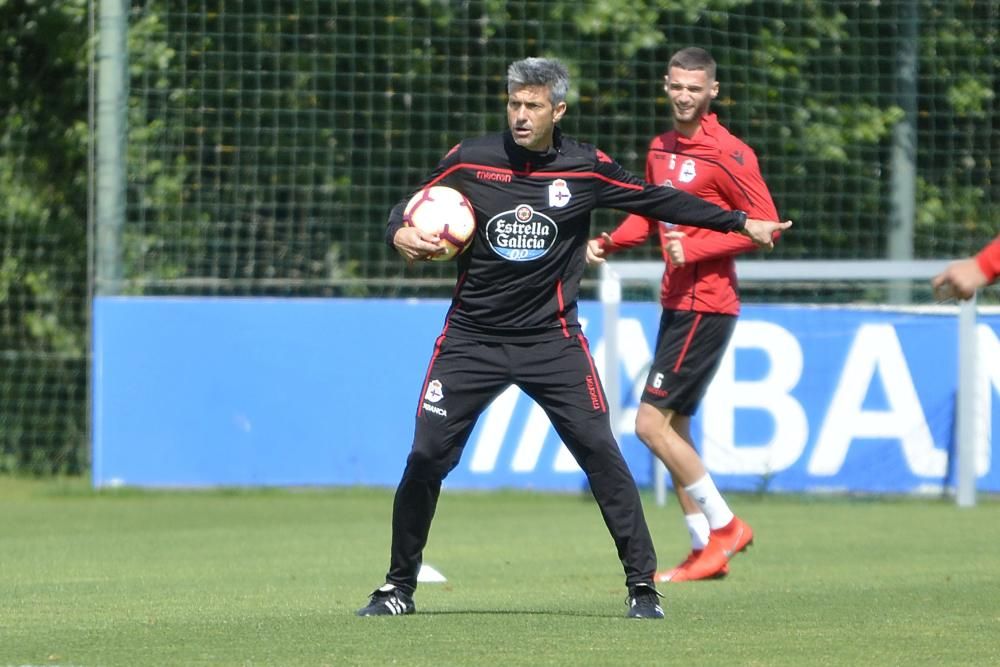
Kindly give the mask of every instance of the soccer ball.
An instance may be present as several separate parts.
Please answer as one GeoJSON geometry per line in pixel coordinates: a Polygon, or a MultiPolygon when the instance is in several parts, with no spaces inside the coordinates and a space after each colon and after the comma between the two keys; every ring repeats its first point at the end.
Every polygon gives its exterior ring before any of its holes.
{"type": "Polygon", "coordinates": [[[434,261],[450,261],[467,249],[471,244],[475,230],[475,215],[471,204],[463,194],[453,188],[437,185],[420,190],[410,199],[405,208],[403,217],[404,225],[418,228],[426,233],[437,234],[440,238],[439,245],[446,251],[428,258],[434,261]]]}

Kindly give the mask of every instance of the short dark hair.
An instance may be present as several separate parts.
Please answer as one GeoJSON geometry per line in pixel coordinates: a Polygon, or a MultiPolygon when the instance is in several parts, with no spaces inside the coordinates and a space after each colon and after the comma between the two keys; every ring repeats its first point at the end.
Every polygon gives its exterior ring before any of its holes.
{"type": "Polygon", "coordinates": [[[704,70],[710,80],[714,80],[716,75],[717,63],[708,51],[698,47],[687,47],[676,52],[671,58],[669,62],[666,74],[669,75],[670,69],[677,67],[688,71],[697,70],[704,70]]]}
{"type": "Polygon", "coordinates": [[[517,89],[529,86],[543,86],[548,88],[550,92],[550,100],[554,106],[565,100],[569,87],[569,72],[565,65],[557,59],[529,57],[512,63],[508,69],[508,94],[512,93],[517,89]]]}

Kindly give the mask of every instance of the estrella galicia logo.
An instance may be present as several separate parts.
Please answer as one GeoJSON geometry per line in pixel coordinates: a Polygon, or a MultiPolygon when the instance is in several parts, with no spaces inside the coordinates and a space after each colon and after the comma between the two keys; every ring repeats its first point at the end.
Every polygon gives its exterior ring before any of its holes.
{"type": "Polygon", "coordinates": [[[535,260],[545,255],[552,247],[556,239],[558,230],[554,221],[547,216],[536,211],[530,205],[520,204],[512,210],[498,214],[489,220],[486,227],[486,233],[490,246],[494,252],[505,259],[518,262],[535,260]]]}

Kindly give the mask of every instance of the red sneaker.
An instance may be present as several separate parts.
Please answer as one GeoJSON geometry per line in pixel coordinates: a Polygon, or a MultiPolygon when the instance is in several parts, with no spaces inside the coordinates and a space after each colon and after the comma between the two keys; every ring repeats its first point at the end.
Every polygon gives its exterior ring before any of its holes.
{"type": "Polygon", "coordinates": [[[710,531],[710,538],[708,544],[699,558],[692,562],[687,569],[687,575],[692,579],[702,579],[710,577],[724,568],[732,556],[743,551],[753,543],[753,532],[750,526],[735,516],[728,525],[722,528],[710,531]]]}
{"type": "Polygon", "coordinates": [[[705,550],[692,550],[683,562],[674,568],[656,573],[655,580],[658,583],[677,583],[685,581],[689,581],[711,579],[719,579],[725,577],[728,573],[728,564],[723,564],[722,568],[705,576],[705,568],[699,568],[699,571],[702,576],[692,576],[691,571],[692,565],[700,559],[705,550]]]}

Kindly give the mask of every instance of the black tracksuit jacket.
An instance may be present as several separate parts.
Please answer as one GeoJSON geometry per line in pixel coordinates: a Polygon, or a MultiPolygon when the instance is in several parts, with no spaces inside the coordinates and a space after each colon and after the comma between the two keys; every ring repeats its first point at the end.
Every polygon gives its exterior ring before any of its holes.
{"type": "MultiPolygon", "coordinates": [[[[586,244],[590,236],[591,212],[597,208],[612,208],[683,225],[703,227],[719,231],[738,231],[745,225],[746,213],[728,210],[673,188],[652,185],[632,174],[597,148],[563,135],[556,128],[553,147],[545,152],[533,152],[517,145],[508,131],[465,140],[450,150],[420,188],[444,184],[462,192],[472,203],[476,217],[475,241],[457,260],[458,278],[445,329],[449,336],[496,342],[537,342],[581,333],[576,311],[579,285],[586,266],[586,244]]],[[[385,239],[391,247],[394,234],[402,225],[407,197],[391,210],[385,239]]]]}

